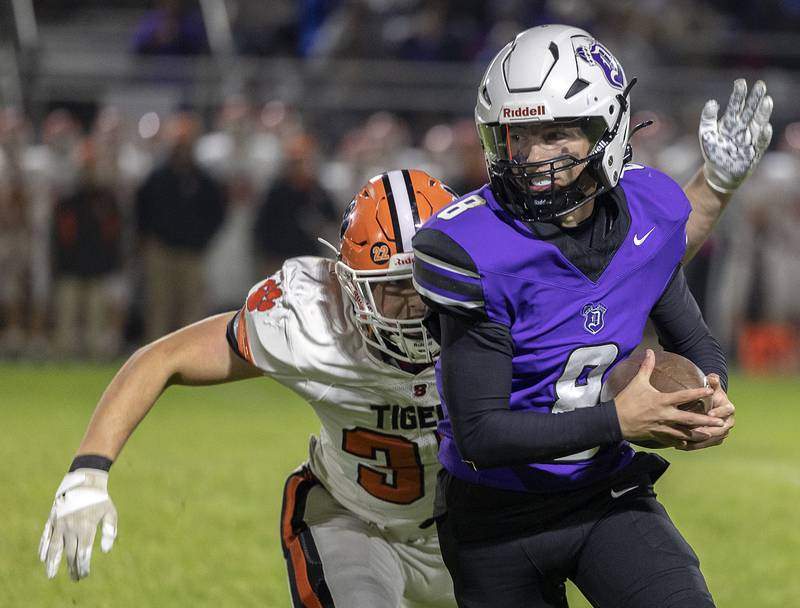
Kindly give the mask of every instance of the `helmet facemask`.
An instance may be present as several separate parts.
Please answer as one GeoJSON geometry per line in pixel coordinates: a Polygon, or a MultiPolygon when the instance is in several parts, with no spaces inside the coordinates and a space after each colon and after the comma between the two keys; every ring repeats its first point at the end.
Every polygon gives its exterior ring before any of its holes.
{"type": "Polygon", "coordinates": [[[404,299],[420,297],[413,291],[411,265],[414,255],[409,253],[393,255],[392,263],[399,268],[384,270],[356,270],[339,261],[336,265],[337,276],[345,292],[353,305],[353,320],[360,334],[369,346],[399,361],[415,364],[432,364],[438,356],[439,347],[423,324],[424,305],[409,307],[407,300],[400,315],[387,309],[386,298],[395,298],[396,303],[404,299]],[[386,295],[386,290],[399,287],[407,296],[386,295]],[[382,291],[385,297],[376,297],[382,291]],[[419,310],[407,310],[415,307],[419,310]],[[407,284],[407,290],[402,287],[407,284]]]}
{"type": "Polygon", "coordinates": [[[527,221],[552,221],[573,212],[607,190],[600,170],[607,131],[603,120],[596,118],[580,118],[518,125],[499,124],[478,126],[487,161],[487,165],[493,189],[498,192],[502,201],[510,205],[515,216],[527,221]],[[586,152],[572,154],[564,147],[553,145],[553,156],[540,160],[529,160],[528,153],[517,149],[513,142],[521,138],[514,133],[526,129],[546,129],[550,132],[557,132],[561,129],[579,129],[586,141],[586,152]]]}

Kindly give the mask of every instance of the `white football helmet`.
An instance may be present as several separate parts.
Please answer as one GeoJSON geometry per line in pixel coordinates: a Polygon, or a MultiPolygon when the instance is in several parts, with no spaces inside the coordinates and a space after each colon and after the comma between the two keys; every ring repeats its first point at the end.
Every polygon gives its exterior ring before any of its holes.
{"type": "Polygon", "coordinates": [[[346,210],[341,229],[336,274],[353,307],[353,319],[365,342],[373,348],[405,363],[424,364],[433,363],[440,349],[423,324],[424,307],[420,303],[419,314],[402,317],[384,309],[382,298],[375,296],[390,286],[418,298],[412,285],[413,255],[411,240],[420,225],[453,200],[456,194],[441,182],[421,170],[396,170],[375,176],[362,186],[346,210]]]}
{"type": "Polygon", "coordinates": [[[623,164],[631,157],[628,145],[630,108],[628,95],[635,80],[627,81],[621,65],[607,49],[583,29],[562,25],[543,25],[523,31],[494,57],[480,83],[475,111],[475,118],[493,189],[501,202],[515,215],[525,220],[551,221],[568,213],[617,185],[623,164]],[[567,126],[579,126],[589,140],[589,154],[581,158],[566,154],[539,162],[528,162],[527,158],[513,157],[509,137],[509,126],[561,122],[567,126]],[[568,187],[556,188],[554,174],[577,165],[584,165],[578,178],[568,187]],[[549,183],[551,187],[542,190],[541,183],[549,183]]]}

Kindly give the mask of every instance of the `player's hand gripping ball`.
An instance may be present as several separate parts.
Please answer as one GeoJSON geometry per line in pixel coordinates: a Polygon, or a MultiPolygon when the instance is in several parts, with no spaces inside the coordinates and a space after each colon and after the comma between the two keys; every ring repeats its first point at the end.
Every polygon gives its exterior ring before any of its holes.
{"type": "MultiPolygon", "coordinates": [[[[650,377],[650,384],[660,392],[669,393],[687,389],[704,388],[708,385],[706,377],[700,369],[691,361],[680,355],[664,351],[655,351],[655,366],[650,377]]],[[[645,356],[645,351],[639,351],[617,364],[605,380],[601,394],[601,401],[607,401],[612,399],[625,388],[639,371],[645,356]]],[[[678,406],[682,410],[705,414],[710,411],[712,404],[712,397],[692,401],[678,406]]],[[[653,441],[635,442],[642,447],[653,448],[665,447],[664,445],[653,441]]]]}

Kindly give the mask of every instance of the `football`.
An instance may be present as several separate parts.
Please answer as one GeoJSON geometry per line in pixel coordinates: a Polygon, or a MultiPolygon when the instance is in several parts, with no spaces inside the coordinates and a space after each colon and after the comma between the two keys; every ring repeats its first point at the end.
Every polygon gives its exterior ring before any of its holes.
{"type": "MultiPolygon", "coordinates": [[[[703,388],[708,385],[704,373],[691,361],[677,354],[665,351],[655,351],[655,366],[650,378],[650,384],[658,391],[667,393],[687,389],[703,388]]],[[[601,401],[613,399],[633,378],[639,370],[645,355],[645,351],[636,351],[628,358],[618,363],[612,370],[603,385],[601,396],[601,401]]],[[[699,413],[707,413],[711,406],[711,397],[690,402],[678,407],[683,410],[699,413]]]]}
{"type": "MultiPolygon", "coordinates": [[[[707,386],[705,374],[691,361],[680,355],[665,351],[655,351],[655,365],[650,378],[650,384],[658,391],[667,393],[687,389],[702,388],[707,386]]],[[[638,372],[645,356],[645,350],[635,352],[628,358],[618,363],[612,370],[604,382],[601,394],[601,401],[606,401],[614,398],[620,391],[624,389],[638,372]]],[[[679,405],[680,409],[697,413],[707,413],[711,408],[711,396],[679,405]]],[[[635,442],[642,447],[657,448],[665,446],[654,442],[635,442]]]]}

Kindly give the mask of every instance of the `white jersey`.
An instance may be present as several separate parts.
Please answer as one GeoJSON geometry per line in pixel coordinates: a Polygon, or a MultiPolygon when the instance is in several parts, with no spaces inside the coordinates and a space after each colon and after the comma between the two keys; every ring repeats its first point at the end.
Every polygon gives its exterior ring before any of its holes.
{"type": "Polygon", "coordinates": [[[341,290],[331,260],[314,257],[290,258],[276,275],[253,288],[234,325],[238,351],[262,371],[299,394],[312,405],[321,422],[320,436],[311,438],[309,466],[314,474],[337,501],[360,517],[385,527],[416,526],[432,517],[436,475],[439,470],[436,426],[442,414],[432,365],[416,375],[372,359],[349,314],[350,304],[341,290]]]}

